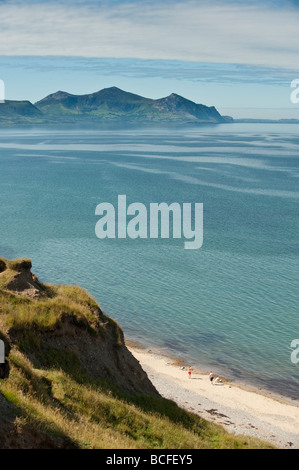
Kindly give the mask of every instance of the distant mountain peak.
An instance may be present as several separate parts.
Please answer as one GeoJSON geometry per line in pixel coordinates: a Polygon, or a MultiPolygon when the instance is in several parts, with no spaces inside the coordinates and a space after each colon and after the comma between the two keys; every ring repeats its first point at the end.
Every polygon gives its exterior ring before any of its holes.
{"type": "Polygon", "coordinates": [[[72,95],[66,92],[60,90],[47,96],[38,102],[39,103],[44,103],[48,101],[59,101],[74,95],[72,95]]]}
{"type": "Polygon", "coordinates": [[[171,93],[168,97],[169,98],[181,98],[185,100],[187,98],[182,97],[182,96],[175,93],[171,93]]]}
{"type": "Polygon", "coordinates": [[[177,102],[181,101],[182,102],[188,102],[193,103],[193,102],[182,96],[175,93],[171,93],[170,95],[164,98],[162,98],[156,101],[162,101],[177,102]]]}
{"type": "Polygon", "coordinates": [[[127,93],[126,92],[118,87],[114,86],[110,87],[107,87],[102,90],[102,91],[104,90],[119,91],[123,93],[127,93]]]}
{"type": "Polygon", "coordinates": [[[96,92],[96,94],[101,93],[111,93],[126,94],[127,92],[115,86],[111,86],[113,87],[107,87],[96,92]]]}
{"type": "Polygon", "coordinates": [[[65,96],[71,96],[71,94],[67,92],[59,90],[60,91],[58,91],[55,93],[49,96],[53,96],[52,97],[56,96],[57,98],[65,96]]]}
{"type": "Polygon", "coordinates": [[[202,104],[198,104],[175,93],[173,93],[168,96],[164,98],[155,101],[153,106],[158,109],[160,113],[165,113],[176,114],[177,116],[181,116],[181,120],[187,120],[191,122],[212,122],[216,123],[225,122],[225,120],[218,112],[215,107],[209,107],[202,104]]]}
{"type": "Polygon", "coordinates": [[[115,86],[111,87],[105,88],[97,92],[92,94],[91,96],[96,96],[101,97],[105,99],[112,100],[118,99],[122,101],[124,100],[129,101],[133,100],[136,101],[153,101],[149,99],[133,93],[125,91],[115,86]]]}

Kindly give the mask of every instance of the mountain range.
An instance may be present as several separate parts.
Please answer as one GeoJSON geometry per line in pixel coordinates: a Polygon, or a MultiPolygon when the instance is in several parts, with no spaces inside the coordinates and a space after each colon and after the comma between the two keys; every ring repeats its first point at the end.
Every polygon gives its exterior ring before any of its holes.
{"type": "Polygon", "coordinates": [[[33,104],[29,101],[14,101],[6,100],[0,107],[0,125],[45,124],[83,124],[126,123],[130,124],[151,123],[191,123],[200,124],[211,123],[215,124],[234,121],[231,117],[221,115],[214,106],[209,107],[202,104],[198,104],[174,93],[164,98],[158,99],[151,99],[127,92],[115,87],[110,87],[91,94],[76,95],[61,91],[52,94],[33,104]]]}

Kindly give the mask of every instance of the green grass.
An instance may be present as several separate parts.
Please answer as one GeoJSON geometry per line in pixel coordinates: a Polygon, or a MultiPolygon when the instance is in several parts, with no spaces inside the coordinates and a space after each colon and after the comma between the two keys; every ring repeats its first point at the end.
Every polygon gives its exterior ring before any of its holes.
{"type": "Polygon", "coordinates": [[[32,265],[31,261],[30,259],[22,258],[21,259],[13,260],[5,260],[6,267],[14,271],[18,271],[22,269],[31,269],[32,265]]]}
{"type": "Polygon", "coordinates": [[[151,398],[143,396],[120,398],[95,383],[80,383],[71,375],[57,368],[47,370],[35,369],[28,359],[20,352],[14,351],[11,355],[11,371],[9,379],[0,382],[0,391],[9,402],[17,407],[24,423],[33,425],[63,446],[72,443],[72,447],[85,448],[155,448],[170,449],[219,448],[257,448],[270,447],[257,440],[239,436],[235,437],[228,434],[221,427],[207,422],[196,416],[181,409],[174,403],[159,397],[151,398]]]}
{"type": "Polygon", "coordinates": [[[21,436],[24,430],[29,428],[49,438],[55,447],[89,448],[94,449],[143,448],[162,449],[229,448],[271,448],[271,445],[249,437],[231,435],[222,428],[180,408],[173,402],[158,396],[140,394],[128,395],[105,377],[92,377],[83,366],[77,354],[66,345],[64,349],[47,342],[48,334],[60,328],[64,321],[68,321],[74,330],[72,340],[80,341],[80,332],[89,335],[90,342],[94,341],[96,336],[104,337],[106,333],[105,325],[114,331],[115,347],[121,346],[123,339],[122,331],[115,321],[105,316],[94,299],[84,290],[78,287],[45,285],[41,283],[42,295],[38,298],[31,299],[9,291],[5,284],[15,269],[19,269],[31,260],[18,260],[12,263],[2,259],[6,267],[0,274],[0,335],[11,348],[9,356],[10,372],[9,377],[0,381],[0,393],[14,411],[12,423],[21,436]]]}

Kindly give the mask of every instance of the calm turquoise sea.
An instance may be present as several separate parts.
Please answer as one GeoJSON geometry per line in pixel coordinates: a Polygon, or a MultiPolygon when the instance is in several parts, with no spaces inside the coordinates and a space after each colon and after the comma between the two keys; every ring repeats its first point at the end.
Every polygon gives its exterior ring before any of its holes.
{"type": "Polygon", "coordinates": [[[119,322],[127,337],[188,360],[192,365],[214,370],[240,381],[267,388],[298,399],[299,365],[291,362],[291,341],[299,337],[298,302],[298,280],[299,126],[271,124],[224,124],[212,127],[167,129],[101,130],[24,129],[0,131],[0,255],[10,258],[31,257],[34,271],[44,282],[79,284],[89,290],[107,313],[119,322]],[[95,207],[102,202],[109,202],[117,206],[117,195],[126,195],[128,203],[140,202],[149,207],[150,202],[204,203],[204,243],[200,250],[184,250],[184,240],[98,239],[95,235],[95,207]]]}

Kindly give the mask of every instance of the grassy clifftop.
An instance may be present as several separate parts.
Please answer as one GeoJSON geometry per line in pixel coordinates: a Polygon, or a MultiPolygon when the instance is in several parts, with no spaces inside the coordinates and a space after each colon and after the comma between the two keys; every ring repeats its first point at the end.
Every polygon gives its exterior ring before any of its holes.
{"type": "Polygon", "coordinates": [[[0,365],[0,448],[104,448],[109,449],[128,448],[263,448],[271,446],[252,438],[230,435],[221,428],[179,408],[175,403],[160,396],[137,361],[126,348],[122,331],[115,321],[107,317],[86,291],[78,287],[43,284],[31,272],[31,260],[10,261],[0,258],[0,338],[5,342],[6,363],[0,365]]]}

